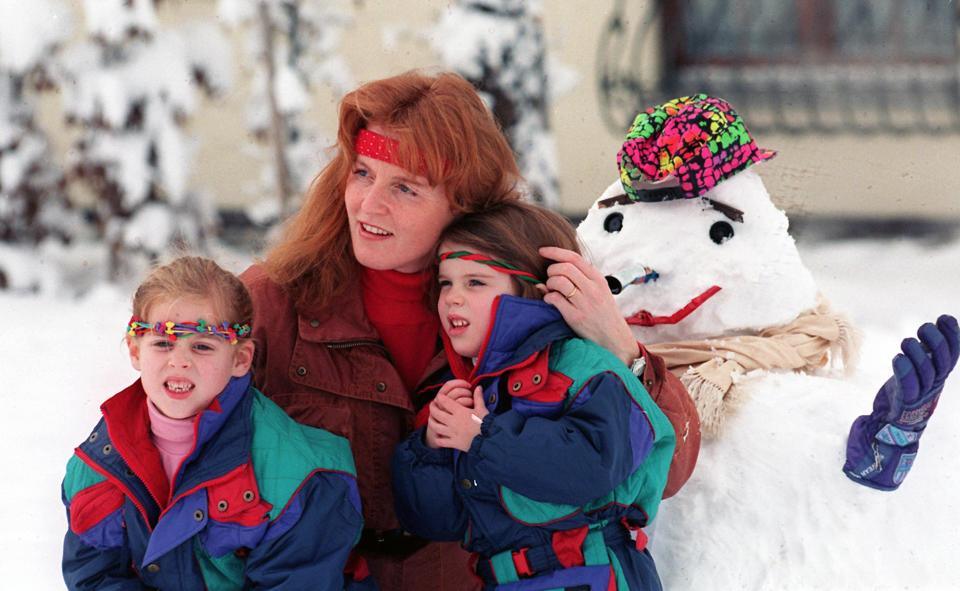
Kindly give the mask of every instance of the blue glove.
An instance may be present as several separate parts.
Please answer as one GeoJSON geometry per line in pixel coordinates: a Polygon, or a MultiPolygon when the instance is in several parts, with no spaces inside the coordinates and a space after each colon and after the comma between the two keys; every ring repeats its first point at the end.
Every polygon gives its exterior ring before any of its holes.
{"type": "Polygon", "coordinates": [[[843,470],[849,478],[866,486],[882,490],[896,490],[909,472],[916,456],[920,437],[936,407],[945,380],[956,364],[960,355],[960,332],[957,320],[948,314],[938,317],[936,326],[930,323],[923,324],[918,331],[919,340],[912,338],[904,339],[901,345],[902,352],[893,359],[893,376],[880,389],[875,398],[871,414],[858,417],[853,423],[848,437],[846,459],[843,470]]]}

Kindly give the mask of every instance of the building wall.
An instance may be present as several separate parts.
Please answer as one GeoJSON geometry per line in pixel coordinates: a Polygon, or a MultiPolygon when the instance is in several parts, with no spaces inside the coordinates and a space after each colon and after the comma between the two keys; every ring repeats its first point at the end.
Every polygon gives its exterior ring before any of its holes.
{"type": "MultiPolygon", "coordinates": [[[[770,134],[756,137],[761,146],[778,150],[779,157],[762,165],[762,174],[774,199],[791,214],[870,217],[911,216],[960,222],[960,135],[902,137],[833,135],[826,137],[801,137],[770,134]]],[[[596,2],[545,0],[542,16],[553,55],[578,73],[579,83],[554,103],[552,119],[558,149],[562,210],[571,215],[582,215],[601,191],[617,176],[615,157],[623,137],[607,130],[599,114],[596,69],[598,36],[614,2],[596,2]]],[[[417,67],[438,67],[437,58],[422,35],[450,5],[449,1],[356,0],[356,20],[343,42],[344,54],[358,83],[417,67]],[[396,33],[398,27],[405,29],[389,47],[385,41],[387,29],[396,33]]],[[[256,198],[251,190],[262,168],[243,147],[252,141],[245,133],[244,112],[249,90],[238,62],[235,89],[220,101],[207,101],[191,120],[189,129],[199,142],[193,174],[193,186],[211,192],[223,207],[241,207],[256,198]]],[[[160,21],[170,24],[197,17],[215,18],[214,0],[166,0],[160,4],[160,21]]],[[[309,122],[330,135],[336,127],[336,99],[327,88],[316,88],[313,108],[308,114],[309,122]]],[[[52,132],[60,153],[68,151],[72,132],[62,129],[56,95],[42,98],[41,123],[52,132]]],[[[233,34],[238,57],[242,54],[242,36],[233,34]]],[[[751,113],[740,111],[749,128],[751,113]]]]}

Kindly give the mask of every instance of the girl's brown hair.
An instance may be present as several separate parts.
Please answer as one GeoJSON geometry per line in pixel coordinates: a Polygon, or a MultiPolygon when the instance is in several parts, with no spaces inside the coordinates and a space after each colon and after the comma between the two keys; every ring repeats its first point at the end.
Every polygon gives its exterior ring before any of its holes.
{"type": "Polygon", "coordinates": [[[264,264],[267,275],[291,292],[297,303],[327,304],[358,269],[353,255],[344,198],[345,187],[356,160],[355,139],[359,130],[374,124],[384,127],[390,136],[399,141],[398,156],[403,168],[422,172],[431,186],[443,187],[454,211],[460,213],[480,211],[496,203],[516,198],[515,188],[520,177],[514,155],[504,135],[473,87],[460,76],[452,73],[428,74],[418,71],[410,72],[365,84],[345,96],[340,103],[337,143],[334,157],[314,180],[299,211],[291,218],[281,240],[268,252],[264,264]]]}
{"type": "MultiPolygon", "coordinates": [[[[441,242],[452,242],[501,261],[509,263],[535,275],[542,281],[546,280],[548,266],[554,262],[539,255],[538,249],[543,246],[554,246],[581,253],[575,230],[568,220],[559,214],[527,202],[515,201],[501,204],[478,213],[465,215],[451,223],[441,235],[441,242]]],[[[542,293],[531,283],[514,278],[520,297],[542,299],[542,293]]]]}
{"type": "Polygon", "coordinates": [[[207,258],[194,256],[182,256],[166,264],[156,267],[139,286],[133,297],[133,315],[146,319],[148,310],[157,302],[173,298],[194,298],[211,300],[220,318],[203,319],[209,322],[225,322],[253,325],[253,307],[251,298],[244,284],[233,274],[223,269],[213,261],[207,258]]]}

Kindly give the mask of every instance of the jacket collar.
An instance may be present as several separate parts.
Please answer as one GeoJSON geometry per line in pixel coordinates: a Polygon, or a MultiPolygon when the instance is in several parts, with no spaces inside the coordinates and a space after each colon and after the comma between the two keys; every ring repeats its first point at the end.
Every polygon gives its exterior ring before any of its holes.
{"type": "Polygon", "coordinates": [[[471,367],[469,362],[454,351],[446,334],[442,334],[447,358],[454,376],[474,383],[484,377],[499,374],[527,360],[553,342],[575,336],[555,307],[542,301],[503,294],[495,299],[491,309],[492,319],[475,367],[471,367]]]}
{"type": "MultiPolygon", "coordinates": [[[[173,494],[159,455],[151,440],[149,417],[142,382],[138,379],[135,383],[109,399],[100,406],[111,444],[127,464],[131,472],[141,479],[154,499],[161,507],[166,505],[173,494]]],[[[194,450],[183,460],[178,476],[184,472],[183,468],[195,457],[200,449],[220,432],[233,412],[244,399],[251,382],[251,373],[242,377],[231,378],[224,390],[214,399],[207,409],[198,414],[194,420],[195,438],[194,450]]],[[[223,462],[216,462],[215,470],[225,472],[237,466],[235,459],[225,466],[223,462]]],[[[240,438],[249,439],[249,428],[244,424],[240,438]]],[[[190,485],[198,478],[192,477],[188,483],[185,478],[178,489],[190,485]]],[[[201,479],[206,479],[209,471],[205,468],[201,479]]],[[[248,453],[248,448],[243,448],[242,453],[248,453]]]]}
{"type": "MultiPolygon", "coordinates": [[[[359,279],[353,279],[351,283],[345,287],[342,293],[325,306],[315,304],[296,307],[299,336],[307,341],[328,345],[349,344],[369,344],[383,346],[379,333],[367,317],[362,300],[362,286],[359,279]]],[[[437,349],[436,354],[425,369],[420,381],[422,383],[431,378],[447,365],[443,351],[437,349]]],[[[332,391],[337,391],[337,387],[332,383],[323,386],[332,391]]],[[[400,378],[398,372],[395,379],[400,383],[400,378]]],[[[427,342],[423,346],[431,346],[427,342]]]]}

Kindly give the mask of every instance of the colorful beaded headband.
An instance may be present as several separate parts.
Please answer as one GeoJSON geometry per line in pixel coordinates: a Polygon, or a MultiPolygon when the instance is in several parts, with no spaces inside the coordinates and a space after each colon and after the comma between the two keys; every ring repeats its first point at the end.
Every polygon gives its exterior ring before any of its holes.
{"type": "Polygon", "coordinates": [[[248,338],[252,332],[249,324],[242,324],[224,322],[220,324],[209,324],[203,319],[193,322],[176,323],[172,321],[163,321],[151,324],[134,315],[127,324],[127,332],[128,336],[139,336],[151,332],[157,335],[165,336],[171,341],[175,341],[179,337],[186,337],[196,334],[203,334],[217,336],[226,340],[231,344],[237,344],[239,338],[248,338]]]}
{"type": "Polygon", "coordinates": [[[440,262],[449,259],[462,259],[471,261],[486,265],[499,272],[511,275],[520,280],[535,284],[544,283],[534,275],[528,272],[521,270],[514,265],[501,261],[496,260],[485,255],[473,253],[460,250],[462,251],[449,251],[440,254],[438,258],[440,262]]]}

